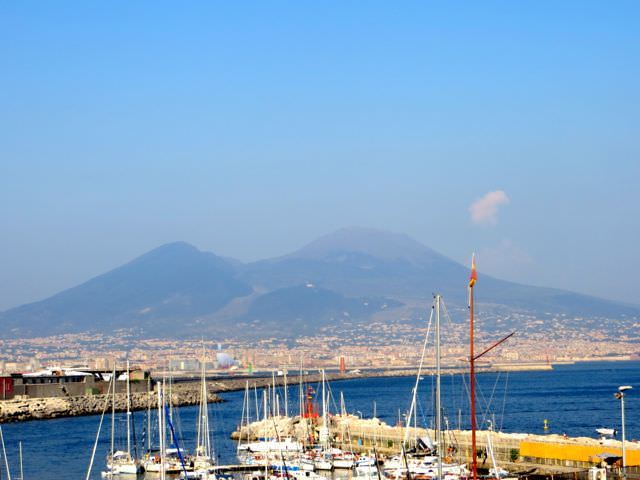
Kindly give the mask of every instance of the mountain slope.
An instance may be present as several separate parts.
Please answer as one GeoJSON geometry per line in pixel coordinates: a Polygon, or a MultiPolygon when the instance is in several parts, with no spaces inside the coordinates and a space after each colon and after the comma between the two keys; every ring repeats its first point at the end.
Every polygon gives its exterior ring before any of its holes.
{"type": "Polygon", "coordinates": [[[271,289],[309,282],[350,295],[386,295],[430,297],[438,285],[447,285],[457,281],[464,285],[465,268],[406,236],[378,230],[352,227],[344,229],[322,237],[290,255],[248,264],[243,271],[243,277],[250,283],[271,289]],[[430,277],[433,281],[425,282],[430,277]]]}
{"type": "Polygon", "coordinates": [[[283,320],[286,320],[286,331],[288,335],[295,334],[312,334],[325,326],[338,324],[347,321],[362,321],[383,310],[400,306],[400,302],[391,299],[377,298],[359,298],[347,297],[337,292],[317,287],[311,284],[287,287],[270,292],[260,296],[253,302],[242,320],[255,326],[259,324],[264,328],[268,328],[274,331],[283,329],[283,320]]]}
{"type": "Polygon", "coordinates": [[[227,261],[210,253],[202,252],[187,243],[179,242],[161,246],[120,267],[42,301],[22,306],[2,313],[2,323],[15,335],[32,335],[38,333],[57,333],[93,330],[108,331],[120,328],[140,328],[165,334],[170,334],[174,320],[184,320],[212,313],[226,304],[233,298],[250,294],[252,290],[250,286],[235,277],[235,267],[227,261]]]}
{"type": "MultiPolygon", "coordinates": [[[[112,332],[120,327],[138,329],[144,336],[165,337],[197,336],[205,333],[256,337],[277,335],[290,338],[300,334],[313,334],[315,330],[354,322],[365,323],[376,317],[378,321],[399,320],[415,323],[430,305],[433,292],[442,294],[450,306],[466,307],[468,268],[449,259],[405,235],[363,228],[348,228],[323,236],[289,255],[247,264],[222,258],[181,242],[164,245],[120,267],[42,301],[22,306],[0,314],[4,335],[28,336],[87,331],[112,332]]],[[[577,317],[590,316],[592,320],[624,326],[630,319],[640,317],[640,308],[557,289],[534,287],[504,281],[480,274],[477,286],[477,298],[483,312],[510,316],[515,311],[542,319],[548,313],[566,314],[567,322],[582,322],[577,317]]]]}
{"type": "MultiPolygon", "coordinates": [[[[364,296],[369,295],[430,300],[433,293],[439,292],[451,303],[465,305],[467,295],[466,286],[469,273],[468,268],[436,252],[405,235],[371,229],[354,227],[339,230],[316,240],[292,254],[273,259],[256,262],[245,266],[242,275],[247,282],[265,289],[282,288],[307,282],[351,296],[364,296]]],[[[481,274],[477,289],[479,301],[486,304],[499,304],[535,312],[553,311],[560,313],[610,315],[638,315],[640,308],[589,296],[557,289],[528,286],[501,280],[481,274]]]]}

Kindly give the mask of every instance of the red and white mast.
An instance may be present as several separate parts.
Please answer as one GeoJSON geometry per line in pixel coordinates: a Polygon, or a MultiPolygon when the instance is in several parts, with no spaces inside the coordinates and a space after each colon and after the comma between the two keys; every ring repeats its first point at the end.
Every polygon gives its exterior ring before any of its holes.
{"type": "Polygon", "coordinates": [[[475,393],[475,366],[474,337],[474,286],[477,280],[476,266],[475,261],[475,255],[472,255],[471,273],[468,286],[469,292],[470,333],[470,354],[469,358],[470,368],[470,404],[471,426],[472,460],[472,480],[477,480],[476,430],[476,416],[475,393]]]}
{"type": "Polygon", "coordinates": [[[469,358],[470,368],[470,405],[472,442],[472,480],[477,480],[477,460],[476,431],[477,427],[476,422],[475,381],[475,361],[489,352],[515,334],[515,331],[509,334],[500,340],[496,342],[478,354],[475,354],[474,347],[474,287],[477,280],[477,276],[475,258],[474,254],[472,258],[471,273],[468,286],[469,292],[470,331],[470,354],[469,358]]]}

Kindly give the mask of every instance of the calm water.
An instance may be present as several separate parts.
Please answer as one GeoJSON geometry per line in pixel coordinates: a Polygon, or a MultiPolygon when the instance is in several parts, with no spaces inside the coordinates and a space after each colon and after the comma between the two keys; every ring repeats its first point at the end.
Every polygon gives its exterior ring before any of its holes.
{"type": "MultiPolygon", "coordinates": [[[[600,427],[620,428],[620,403],[612,396],[619,385],[628,384],[638,389],[628,392],[625,403],[626,411],[627,439],[640,438],[640,362],[602,362],[556,367],[552,372],[522,372],[506,374],[484,374],[479,376],[479,418],[490,418],[502,431],[543,433],[543,420],[548,419],[551,433],[566,433],[571,436],[596,436],[594,429],[600,427]]],[[[38,421],[4,425],[3,430],[14,478],[18,477],[18,441],[22,441],[25,461],[25,479],[80,479],[85,477],[99,421],[98,416],[38,421]]],[[[375,399],[377,416],[388,423],[397,423],[398,409],[407,411],[415,378],[397,378],[378,378],[342,381],[331,383],[333,395],[337,402],[343,391],[348,412],[372,416],[375,399]]],[[[235,463],[235,444],[228,438],[239,422],[244,392],[224,393],[225,403],[210,405],[210,419],[214,428],[213,435],[219,463],[235,463]]],[[[459,376],[447,376],[442,379],[445,414],[452,428],[468,427],[467,404],[467,383],[459,376]]],[[[418,423],[430,426],[432,414],[432,378],[428,376],[421,382],[418,410],[418,423]]],[[[183,407],[177,416],[187,448],[193,448],[197,407],[183,407]]],[[[92,477],[98,480],[110,442],[110,420],[106,416],[92,477]]],[[[297,410],[297,389],[290,388],[291,411],[297,410]]],[[[143,412],[137,412],[135,416],[138,429],[145,423],[143,412]]]]}

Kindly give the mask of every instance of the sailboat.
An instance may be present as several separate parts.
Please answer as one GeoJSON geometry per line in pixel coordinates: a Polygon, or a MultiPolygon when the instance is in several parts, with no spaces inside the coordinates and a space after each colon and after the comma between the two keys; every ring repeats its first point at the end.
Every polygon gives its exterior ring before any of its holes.
{"type": "Polygon", "coordinates": [[[126,381],[126,450],[115,450],[115,405],[116,397],[115,378],[116,374],[115,365],[113,371],[113,390],[112,401],[111,424],[111,446],[109,455],[107,456],[106,467],[106,471],[102,472],[102,476],[109,476],[125,474],[131,474],[135,475],[144,472],[144,467],[140,461],[132,456],[131,451],[131,420],[130,397],[130,368],[129,363],[127,360],[126,381]]]}
{"type": "Polygon", "coordinates": [[[11,474],[5,446],[3,432],[2,433],[2,428],[0,425],[0,445],[2,449],[3,459],[4,457],[4,462],[6,470],[6,475],[8,480],[11,480],[11,474]]]}
{"type": "Polygon", "coordinates": [[[329,452],[330,436],[328,424],[325,385],[325,373],[324,369],[321,371],[322,377],[321,393],[322,397],[322,425],[319,430],[319,439],[322,449],[318,456],[314,460],[314,465],[317,470],[333,470],[333,458],[331,453],[329,452]]]}
{"type": "Polygon", "coordinates": [[[160,478],[164,479],[165,474],[176,474],[184,471],[184,466],[181,457],[181,451],[177,449],[177,457],[174,453],[174,449],[168,449],[166,446],[167,424],[167,410],[165,402],[165,386],[164,381],[157,385],[157,408],[159,449],[155,451],[149,451],[145,458],[144,467],[147,472],[155,472],[160,474],[160,478]]]}
{"type": "Polygon", "coordinates": [[[493,423],[490,421],[488,421],[489,424],[487,432],[487,448],[488,454],[490,458],[492,466],[489,470],[489,478],[498,480],[501,479],[505,479],[509,476],[509,472],[498,465],[495,457],[495,453],[493,445],[492,437],[493,431],[493,423]]]}
{"type": "Polygon", "coordinates": [[[246,453],[248,445],[250,442],[250,422],[251,424],[250,415],[250,398],[249,383],[247,379],[245,387],[241,417],[241,420],[239,428],[239,436],[236,451],[236,455],[243,463],[246,459],[246,453]],[[246,443],[242,444],[242,435],[243,429],[246,429],[247,435],[246,443]]]}
{"type": "Polygon", "coordinates": [[[201,384],[200,401],[198,417],[197,438],[195,453],[191,458],[191,462],[194,470],[186,473],[187,478],[191,478],[203,480],[216,478],[213,472],[213,468],[215,464],[211,442],[208,412],[208,399],[206,379],[206,358],[203,353],[201,369],[201,384]]]}
{"type": "Polygon", "coordinates": [[[441,295],[436,295],[432,308],[415,384],[413,390],[412,402],[407,417],[407,421],[401,455],[394,458],[389,462],[385,462],[385,469],[390,477],[397,478],[405,477],[416,478],[434,478],[442,480],[456,480],[466,477],[468,473],[466,465],[446,462],[443,457],[444,439],[442,424],[441,385],[441,350],[440,315],[442,299],[441,295]],[[413,456],[404,449],[408,443],[412,417],[415,422],[417,393],[420,380],[432,321],[435,312],[435,411],[435,442],[429,438],[419,439],[423,444],[429,447],[428,455],[418,456],[413,456]]]}
{"type": "Polygon", "coordinates": [[[341,449],[332,449],[333,457],[333,462],[334,468],[341,469],[350,469],[354,468],[356,459],[354,453],[346,449],[345,437],[348,437],[348,431],[345,431],[344,423],[342,422],[347,416],[343,392],[340,392],[340,402],[341,438],[341,449]]]}

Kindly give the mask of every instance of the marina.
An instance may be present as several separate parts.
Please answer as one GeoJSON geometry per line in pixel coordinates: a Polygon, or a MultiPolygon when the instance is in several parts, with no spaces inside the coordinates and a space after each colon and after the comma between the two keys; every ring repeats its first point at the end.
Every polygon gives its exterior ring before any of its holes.
{"type": "Polygon", "coordinates": [[[640,43],[640,2],[339,2],[85,2],[2,2],[3,128],[0,329],[0,480],[640,480],[640,299],[637,286],[640,188],[638,98],[640,43]]]}
{"type": "MultiPolygon", "coordinates": [[[[67,384],[80,388],[90,378],[96,386],[85,391],[101,394],[102,406],[85,478],[118,478],[127,476],[208,480],[238,475],[254,480],[289,479],[321,480],[342,475],[381,479],[434,480],[502,480],[535,476],[552,478],[557,475],[587,476],[590,480],[634,476],[640,466],[640,445],[634,440],[625,443],[625,400],[633,385],[619,385],[613,395],[621,409],[622,437],[619,442],[616,427],[593,427],[600,439],[550,435],[549,418],[543,418],[543,434],[506,432],[510,421],[507,415],[509,372],[498,372],[490,389],[478,383],[478,377],[492,375],[478,368],[480,361],[512,337],[515,331],[481,346],[476,346],[475,305],[476,264],[473,256],[468,286],[469,337],[468,372],[442,368],[443,332],[453,324],[442,295],[434,294],[414,380],[407,376],[408,385],[393,394],[393,424],[378,414],[378,397],[388,386],[368,392],[367,401],[374,403],[371,417],[349,408],[350,396],[340,389],[348,380],[343,356],[333,385],[324,369],[314,376],[307,373],[301,358],[297,376],[289,376],[289,367],[258,378],[245,378],[238,424],[228,435],[235,444],[235,454],[223,460],[215,441],[215,415],[210,419],[210,401],[215,400],[207,374],[208,355],[203,341],[199,362],[200,382],[177,382],[171,370],[155,381],[145,372],[136,383],[139,396],[146,385],[142,404],[138,397],[137,410],[147,406],[137,427],[132,389],[132,367],[127,359],[125,371],[117,372],[115,362],[111,372],[53,371],[11,377],[10,392],[15,395],[13,381],[19,379],[25,387],[44,385],[39,391],[69,398],[67,384]],[[180,418],[184,392],[191,392],[189,403],[197,405],[197,416],[186,423],[180,418]],[[103,461],[105,425],[109,431],[108,449],[103,461]]],[[[12,476],[2,429],[0,439],[7,478],[12,476]]],[[[22,440],[18,440],[20,475],[24,478],[22,440]]],[[[393,378],[379,378],[386,385],[393,378]]],[[[22,393],[15,401],[30,397],[22,393]]],[[[516,404],[515,412],[523,408],[516,404]]]]}
{"type": "MultiPolygon", "coordinates": [[[[619,429],[619,406],[611,392],[625,381],[640,384],[640,362],[604,362],[558,366],[552,371],[514,372],[509,374],[504,415],[496,415],[497,428],[507,443],[503,454],[502,444],[497,444],[497,455],[505,455],[513,442],[521,442],[524,437],[550,439],[556,443],[580,445],[574,438],[584,437],[586,446],[601,448],[595,428],[608,427],[619,429]],[[544,419],[550,427],[544,430],[544,419]]],[[[2,426],[12,472],[19,471],[18,441],[23,443],[25,478],[84,478],[91,454],[91,450],[99,420],[96,415],[6,424],[2,426]]],[[[397,407],[403,403],[407,409],[411,399],[406,397],[415,380],[409,377],[377,377],[330,382],[331,389],[344,394],[347,410],[350,414],[368,419],[375,415],[380,421],[392,426],[397,422],[397,407]]],[[[229,438],[240,424],[244,391],[222,393],[223,403],[208,404],[213,446],[217,465],[238,465],[236,443],[229,438]]],[[[457,392],[461,380],[458,376],[445,376],[443,380],[443,403],[447,417],[454,418],[463,399],[457,392]]],[[[185,445],[195,446],[198,406],[177,407],[183,431],[185,445]]],[[[627,448],[636,448],[636,439],[640,438],[640,422],[634,413],[627,416],[627,448]]],[[[110,447],[109,435],[100,436],[95,460],[102,466],[110,447]]],[[[506,374],[488,373],[480,376],[478,382],[483,389],[506,379],[506,374]]],[[[430,402],[430,382],[423,382],[419,391],[420,409],[430,402]]],[[[628,412],[636,412],[640,405],[639,400],[628,395],[628,412]]],[[[144,423],[144,412],[135,412],[135,422],[138,427],[144,423]]],[[[295,387],[291,387],[291,412],[297,407],[295,387]]],[[[462,446],[464,442],[458,429],[456,418],[453,430],[462,446]]],[[[117,422],[123,422],[124,414],[116,413],[117,422]]],[[[469,423],[464,415],[460,418],[463,426],[469,423]]],[[[94,472],[92,479],[101,478],[99,472],[94,472]]],[[[616,444],[604,445],[609,452],[616,444]]],[[[564,471],[560,466],[554,466],[554,471],[564,471]]],[[[483,437],[480,433],[479,440],[482,447],[483,437]]],[[[354,425],[353,436],[358,435],[354,425]]]]}

